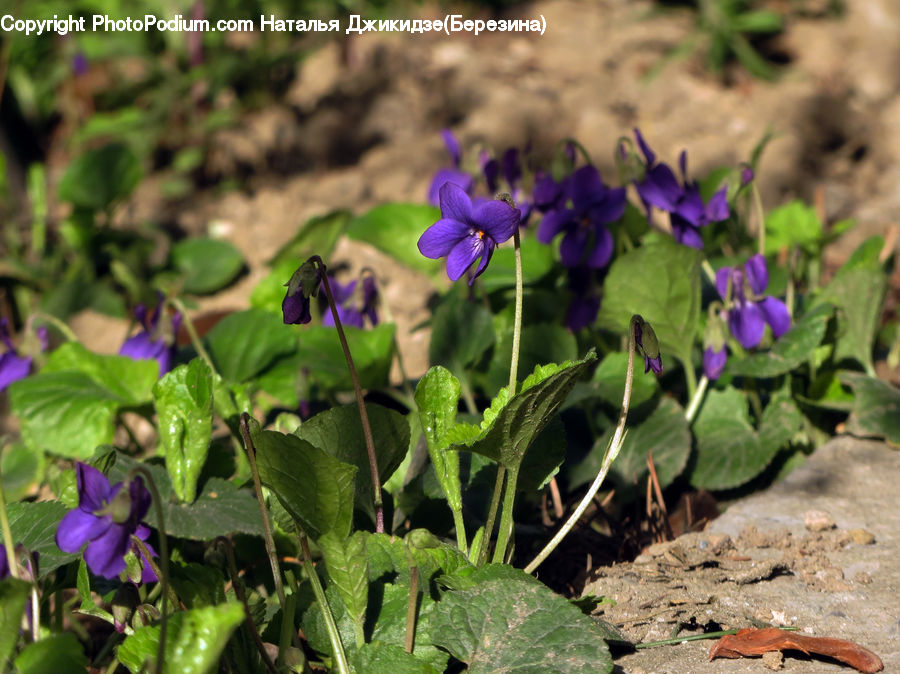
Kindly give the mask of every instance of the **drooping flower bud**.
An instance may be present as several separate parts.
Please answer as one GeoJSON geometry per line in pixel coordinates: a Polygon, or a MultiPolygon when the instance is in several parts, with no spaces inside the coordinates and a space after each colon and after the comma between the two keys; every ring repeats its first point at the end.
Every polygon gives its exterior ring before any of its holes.
{"type": "Polygon", "coordinates": [[[631,322],[634,332],[635,347],[638,353],[644,357],[645,363],[645,374],[652,369],[655,374],[661,374],[663,367],[659,348],[658,339],[651,325],[647,322],[639,315],[634,315],[631,322]]]}
{"type": "Polygon", "coordinates": [[[288,289],[282,305],[284,324],[302,324],[309,323],[311,319],[310,306],[310,297],[316,295],[321,281],[321,272],[319,266],[311,260],[307,260],[293,273],[289,281],[285,285],[288,289]]]}

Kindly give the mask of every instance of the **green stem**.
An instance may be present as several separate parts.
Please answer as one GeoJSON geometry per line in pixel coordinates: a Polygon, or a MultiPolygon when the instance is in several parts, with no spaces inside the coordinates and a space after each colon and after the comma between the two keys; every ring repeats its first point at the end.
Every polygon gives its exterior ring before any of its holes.
{"type": "Polygon", "coordinates": [[[14,578],[18,579],[19,575],[17,559],[15,553],[15,547],[13,543],[6,505],[5,493],[3,488],[2,473],[0,471],[0,531],[2,531],[9,568],[10,575],[14,578]]]}
{"type": "Polygon", "coordinates": [[[210,356],[203,345],[202,341],[190,316],[185,306],[178,297],[168,299],[168,302],[181,314],[184,326],[198,355],[206,362],[213,374],[220,376],[210,356]]]}
{"type": "Polygon", "coordinates": [[[755,180],[751,185],[751,190],[753,197],[754,204],[758,219],[758,225],[759,229],[758,236],[758,253],[765,256],[766,231],[765,226],[765,218],[760,193],[755,180]]]}
{"type": "Polygon", "coordinates": [[[697,391],[697,381],[693,366],[689,358],[687,361],[682,363],[688,392],[688,398],[693,399],[697,391]]]}
{"type": "Polygon", "coordinates": [[[418,583],[419,577],[417,565],[411,564],[409,569],[410,573],[410,585],[406,619],[405,652],[412,654],[414,649],[418,599],[418,583]]]}
{"type": "MultiPolygon", "coordinates": [[[[676,637],[658,641],[639,643],[633,645],[635,649],[643,649],[669,645],[676,645],[684,642],[720,638],[726,636],[737,634],[740,628],[726,630],[682,637],[676,637]]],[[[784,631],[798,631],[797,627],[779,627],[784,631]]]]}
{"type": "MultiPolygon", "coordinates": [[[[522,324],[523,282],[521,247],[521,241],[518,227],[514,232],[515,284],[515,300],[513,334],[508,391],[508,400],[512,399],[516,393],[518,364],[520,348],[522,324]]],[[[506,470],[504,466],[498,464],[498,471],[485,528],[485,541],[489,542],[499,505],[506,470]]],[[[508,523],[511,530],[512,518],[512,503],[515,493],[515,484],[511,496],[508,487],[506,493],[510,504],[504,503],[504,514],[508,509],[510,519],[508,523]]],[[[479,564],[486,559],[488,544],[482,547],[479,564]]],[[[503,536],[502,526],[504,518],[501,518],[501,531],[497,536],[503,536]]]]}
{"type": "Polygon", "coordinates": [[[470,414],[476,415],[478,412],[477,406],[474,399],[473,393],[468,380],[468,376],[466,372],[462,372],[459,379],[460,385],[460,391],[467,409],[470,414]]]}
{"type": "Polygon", "coordinates": [[[147,483],[147,487],[151,493],[157,517],[157,527],[159,535],[160,555],[160,563],[158,576],[162,590],[160,614],[161,614],[160,631],[157,653],[157,657],[154,667],[157,674],[161,674],[164,666],[165,645],[167,626],[167,603],[169,596],[169,555],[163,508],[158,489],[149,470],[143,466],[138,466],[132,469],[131,474],[139,473],[144,477],[147,483]]]}
{"type": "Polygon", "coordinates": [[[263,525],[265,546],[273,576],[273,581],[282,611],[285,607],[285,594],[281,576],[281,572],[264,498],[256,462],[256,450],[250,434],[249,425],[250,415],[246,412],[242,412],[240,422],[240,428],[250,465],[255,491],[259,506],[263,525]]]}
{"type": "Polygon", "coordinates": [[[499,528],[497,541],[492,560],[493,563],[502,563],[505,561],[507,549],[513,530],[513,509],[515,498],[518,474],[518,468],[514,469],[510,468],[507,472],[505,491],[503,499],[503,508],[499,528]]]}
{"type": "Polygon", "coordinates": [[[458,549],[466,556],[468,553],[468,546],[464,521],[461,508],[451,508],[453,517],[458,549]]]}
{"type": "Polygon", "coordinates": [[[698,387],[694,395],[691,399],[685,414],[686,421],[690,426],[703,400],[709,381],[705,374],[703,375],[700,380],[698,387]]]}
{"type": "Polygon", "coordinates": [[[711,284],[715,287],[716,285],[716,274],[708,260],[704,258],[701,263],[701,268],[704,273],[711,284]]]}
{"type": "Polygon", "coordinates": [[[324,590],[313,563],[306,535],[298,527],[298,533],[303,553],[303,564],[312,587],[314,595],[322,612],[326,628],[332,648],[337,672],[341,674],[350,674],[350,669],[338,629],[329,606],[324,590]]]}
{"type": "Polygon", "coordinates": [[[365,440],[373,489],[373,496],[376,520],[376,533],[384,533],[384,514],[378,465],[374,442],[367,412],[358,376],[337,309],[328,278],[326,266],[320,256],[314,256],[309,259],[318,266],[322,282],[352,381],[357,404],[359,411],[363,433],[365,440]]]}
{"type": "Polygon", "coordinates": [[[625,433],[625,428],[633,384],[635,345],[635,338],[634,334],[636,317],[633,317],[629,326],[628,347],[628,359],[626,369],[626,376],[622,406],[616,428],[612,439],[604,457],[600,470],[583,498],[567,521],[534,559],[524,569],[526,573],[533,573],[540,565],[555,549],[576,524],[589,505],[601,486],[611,466],[621,449],[625,433]]]}

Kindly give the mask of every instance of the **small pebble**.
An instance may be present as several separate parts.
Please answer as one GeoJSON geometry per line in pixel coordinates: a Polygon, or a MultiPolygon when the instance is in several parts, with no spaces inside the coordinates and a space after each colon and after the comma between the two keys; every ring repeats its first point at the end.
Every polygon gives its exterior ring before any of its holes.
{"type": "Polygon", "coordinates": [[[863,572],[859,572],[854,576],[853,581],[856,583],[865,585],[872,584],[873,580],[869,573],[863,572]]]}
{"type": "Polygon", "coordinates": [[[804,515],[804,524],[808,531],[815,532],[824,531],[836,528],[836,523],[830,514],[821,510],[809,510],[804,515]]]}
{"type": "Polygon", "coordinates": [[[777,671],[783,668],[784,660],[783,653],[780,651],[771,651],[763,654],[762,659],[764,666],[768,669],[777,671]]]}
{"type": "Polygon", "coordinates": [[[848,532],[852,542],[861,545],[868,545],[876,543],[874,534],[864,529],[853,529],[848,532]]]}

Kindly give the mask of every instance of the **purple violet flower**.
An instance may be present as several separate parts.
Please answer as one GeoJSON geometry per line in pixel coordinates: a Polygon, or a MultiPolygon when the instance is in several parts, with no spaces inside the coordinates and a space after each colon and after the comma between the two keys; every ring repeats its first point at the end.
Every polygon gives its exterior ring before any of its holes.
{"type": "Polygon", "coordinates": [[[143,330],[135,335],[126,339],[119,350],[119,354],[136,360],[153,359],[159,363],[159,378],[170,371],[177,348],[176,337],[182,318],[179,312],[170,315],[164,315],[164,301],[160,295],[156,308],[150,314],[144,304],[139,304],[135,309],[134,313],[143,330]]]}
{"type": "Polygon", "coordinates": [[[651,325],[638,316],[638,320],[633,319],[635,346],[637,353],[644,357],[645,367],[645,374],[651,370],[657,375],[661,374],[663,367],[658,345],[658,340],[651,325]]]}
{"type": "Polygon", "coordinates": [[[678,160],[682,179],[680,183],[671,168],[663,163],[656,163],[656,155],[647,144],[639,130],[634,129],[637,142],[646,161],[644,179],[635,185],[649,215],[651,205],[669,213],[673,234],[676,241],[684,245],[702,249],[703,244],[698,229],[703,226],[726,219],[730,213],[727,201],[727,188],[722,188],[711,197],[708,203],[704,204],[697,183],[687,181],[687,157],[683,150],[678,160]]]}
{"type": "Polygon", "coordinates": [[[12,383],[26,377],[31,373],[32,357],[19,355],[11,339],[6,318],[0,318],[0,341],[7,349],[0,357],[0,393],[12,383]]]}
{"type": "Polygon", "coordinates": [[[10,567],[5,545],[0,546],[0,580],[4,579],[10,575],[10,567]]]}
{"type": "Polygon", "coordinates": [[[589,165],[577,169],[569,178],[565,187],[573,207],[550,211],[546,214],[538,227],[537,240],[549,244],[558,233],[565,232],[560,247],[560,255],[563,265],[571,268],[580,265],[587,251],[585,265],[596,269],[605,267],[611,259],[614,245],[612,236],[605,225],[621,218],[625,208],[625,188],[607,188],[595,167],[589,165]]]}
{"type": "MultiPolygon", "coordinates": [[[[329,281],[335,304],[335,309],[342,324],[362,328],[363,326],[363,317],[361,312],[349,303],[352,298],[358,282],[355,279],[347,284],[342,284],[333,277],[329,275],[329,281]]],[[[333,327],[335,322],[329,307],[322,315],[322,324],[333,327]]]]}
{"type": "Polygon", "coordinates": [[[536,175],[535,184],[532,193],[532,201],[534,209],[542,213],[545,213],[562,208],[565,200],[565,181],[559,182],[555,181],[550,173],[541,172],[536,175]]]}
{"type": "Polygon", "coordinates": [[[765,258],[760,254],[755,254],[745,264],[719,269],[716,273],[716,286],[720,295],[726,303],[729,328],[739,343],[747,349],[756,347],[762,339],[766,323],[768,323],[776,340],[791,327],[791,319],[786,306],[783,302],[773,297],[762,297],[768,283],[768,275],[765,258]]]}
{"type": "Polygon", "coordinates": [[[720,351],[716,351],[712,346],[708,346],[705,350],[703,356],[703,362],[704,374],[709,380],[714,381],[718,379],[723,373],[727,360],[727,351],[725,346],[723,345],[720,351]]]}
{"type": "Polygon", "coordinates": [[[370,323],[373,327],[379,325],[379,318],[377,312],[377,307],[380,300],[380,294],[377,287],[374,276],[368,275],[362,279],[363,298],[362,313],[369,319],[370,323]]]}
{"type": "Polygon", "coordinates": [[[474,177],[460,169],[461,161],[461,149],[458,141],[450,129],[443,129],[441,134],[453,165],[452,168],[442,168],[435,173],[428,191],[428,202],[432,205],[436,206],[440,205],[440,191],[444,184],[449,183],[457,185],[463,189],[467,194],[471,194],[474,187],[474,177]]]}
{"type": "Polygon", "coordinates": [[[440,202],[442,218],[424,232],[418,242],[418,248],[425,257],[436,259],[447,256],[447,275],[453,281],[458,280],[479,257],[481,261],[469,281],[470,286],[487,266],[495,247],[509,239],[519,225],[520,211],[499,200],[491,200],[475,205],[462,188],[452,183],[447,183],[440,189],[440,202]]]}
{"type": "MultiPolygon", "coordinates": [[[[132,534],[144,541],[149,537],[150,529],[141,522],[148,512],[152,499],[140,476],[136,477],[129,483],[127,492],[122,492],[123,482],[111,486],[105,475],[90,465],[78,462],[76,466],[77,489],[79,497],[79,505],[62,519],[56,534],[56,543],[63,552],[76,553],[87,543],[84,559],[92,573],[112,580],[126,569],[125,555],[135,547],[131,539],[132,534]]],[[[142,582],[151,582],[157,579],[146,559],[141,555],[143,563],[142,582]]]]}
{"type": "Polygon", "coordinates": [[[305,324],[311,322],[310,303],[310,297],[317,295],[322,281],[320,267],[311,258],[298,267],[285,285],[288,289],[282,304],[283,324],[305,324]]]}

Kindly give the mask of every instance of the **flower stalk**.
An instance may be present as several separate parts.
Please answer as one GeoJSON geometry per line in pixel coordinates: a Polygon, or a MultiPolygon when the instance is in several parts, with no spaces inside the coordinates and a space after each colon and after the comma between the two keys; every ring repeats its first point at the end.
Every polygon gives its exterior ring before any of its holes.
{"type": "Polygon", "coordinates": [[[307,537],[298,526],[297,531],[300,541],[303,554],[303,565],[311,584],[315,598],[322,612],[327,632],[332,646],[336,669],[339,674],[350,674],[351,670],[345,653],[339,632],[325,594],[324,590],[313,563],[307,537]]]}

